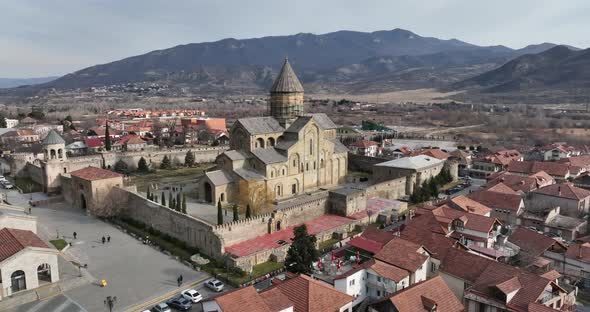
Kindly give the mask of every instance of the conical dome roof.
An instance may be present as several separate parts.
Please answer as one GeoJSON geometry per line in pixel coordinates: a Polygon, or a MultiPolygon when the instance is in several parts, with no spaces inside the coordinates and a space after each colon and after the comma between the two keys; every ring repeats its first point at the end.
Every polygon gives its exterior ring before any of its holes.
{"type": "Polygon", "coordinates": [[[299,80],[292,68],[287,58],[286,58],[283,66],[280,73],[277,78],[274,82],[272,87],[270,91],[272,93],[281,93],[300,92],[304,92],[302,85],[299,80]]]}
{"type": "Polygon", "coordinates": [[[65,144],[65,140],[54,130],[51,130],[45,138],[43,139],[42,144],[45,145],[61,144],[65,144]]]}

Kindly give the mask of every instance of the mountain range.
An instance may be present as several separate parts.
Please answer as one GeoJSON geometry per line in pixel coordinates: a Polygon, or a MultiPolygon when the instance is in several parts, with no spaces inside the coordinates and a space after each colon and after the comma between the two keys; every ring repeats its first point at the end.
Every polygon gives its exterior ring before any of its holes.
{"type": "MultiPolygon", "coordinates": [[[[424,37],[403,29],[396,29],[387,31],[365,32],[341,31],[319,35],[303,33],[289,36],[277,36],[239,40],[230,38],[214,42],[193,43],[155,51],[109,63],[86,68],[32,88],[36,90],[46,88],[70,89],[136,82],[161,82],[173,86],[188,87],[198,92],[217,93],[265,93],[276,76],[283,59],[287,56],[308,92],[336,92],[357,94],[421,88],[468,89],[472,92],[501,92],[518,90],[517,86],[524,86],[529,74],[534,74],[532,70],[523,70],[523,66],[513,66],[512,70],[522,71],[521,75],[512,74],[518,81],[509,82],[511,62],[529,63],[537,67],[547,67],[548,63],[557,62],[560,57],[571,58],[568,62],[553,65],[573,66],[589,55],[579,49],[548,43],[527,46],[521,49],[513,49],[503,46],[478,46],[455,39],[445,40],[429,37],[424,37]]],[[[557,80],[560,71],[556,66],[554,75],[557,80]]],[[[579,84],[571,76],[567,83],[579,84]]],[[[584,79],[585,75],[580,73],[580,77],[584,79]]]]}
{"type": "Polygon", "coordinates": [[[56,76],[55,76],[50,77],[28,78],[0,78],[0,88],[10,88],[28,85],[33,85],[45,83],[54,80],[58,78],[60,78],[56,76]]]}

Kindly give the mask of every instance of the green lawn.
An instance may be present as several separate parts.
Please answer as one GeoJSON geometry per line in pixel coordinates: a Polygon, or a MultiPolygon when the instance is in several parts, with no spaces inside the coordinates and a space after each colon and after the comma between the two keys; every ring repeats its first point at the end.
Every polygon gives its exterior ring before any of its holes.
{"type": "Polygon", "coordinates": [[[136,173],[131,176],[131,182],[136,184],[138,191],[144,192],[147,190],[147,186],[156,182],[160,185],[173,184],[179,185],[180,184],[187,184],[195,181],[198,177],[202,176],[205,170],[213,166],[213,164],[204,164],[189,168],[181,167],[174,169],[158,169],[154,172],[143,174],[136,173]]]}
{"type": "Polygon", "coordinates": [[[460,181],[454,181],[456,182],[451,182],[446,184],[440,188],[440,190],[441,192],[456,186],[460,184],[462,182],[460,181]]]}
{"type": "Polygon", "coordinates": [[[323,249],[327,248],[340,241],[340,240],[333,238],[332,238],[320,243],[319,244],[319,250],[325,250],[323,249]]]}
{"type": "Polygon", "coordinates": [[[218,267],[214,267],[212,263],[208,264],[202,269],[213,275],[227,280],[232,286],[237,287],[252,280],[267,274],[268,273],[284,268],[284,263],[280,262],[267,261],[267,262],[259,264],[254,266],[251,274],[240,275],[233,272],[228,273],[226,269],[218,267]]]}
{"type": "Polygon", "coordinates": [[[15,179],[15,183],[16,187],[20,189],[24,193],[38,192],[42,192],[42,186],[38,184],[31,179],[27,177],[28,178],[19,178],[15,179]]]}
{"type": "Polygon", "coordinates": [[[54,240],[50,240],[50,243],[54,245],[58,250],[61,250],[66,247],[67,243],[65,240],[61,239],[58,239],[54,240]]]}

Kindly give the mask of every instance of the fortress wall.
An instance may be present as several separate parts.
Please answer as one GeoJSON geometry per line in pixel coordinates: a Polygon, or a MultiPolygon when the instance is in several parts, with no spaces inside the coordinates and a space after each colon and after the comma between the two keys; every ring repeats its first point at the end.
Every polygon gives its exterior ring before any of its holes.
{"type": "Polygon", "coordinates": [[[398,199],[409,194],[406,193],[406,182],[409,177],[402,177],[395,179],[389,180],[371,185],[366,188],[367,198],[372,198],[376,197],[388,199],[398,199]]]}
{"type": "Polygon", "coordinates": [[[122,215],[143,223],[156,229],[161,232],[169,235],[183,241],[192,246],[200,248],[201,252],[210,256],[218,258],[223,256],[224,250],[224,245],[223,241],[213,230],[213,226],[204,221],[168,208],[154,202],[150,201],[138,194],[121,188],[113,188],[115,192],[114,195],[121,199],[121,213],[122,215]]]}

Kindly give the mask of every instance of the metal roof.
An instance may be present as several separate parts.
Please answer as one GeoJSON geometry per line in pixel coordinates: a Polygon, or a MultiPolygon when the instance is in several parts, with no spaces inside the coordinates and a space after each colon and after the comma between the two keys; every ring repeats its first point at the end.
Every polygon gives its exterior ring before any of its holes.
{"type": "Polygon", "coordinates": [[[45,145],[61,144],[65,144],[66,143],[64,139],[54,130],[52,129],[44,139],[43,138],[42,144],[45,145]]]}
{"type": "Polygon", "coordinates": [[[284,128],[272,117],[253,117],[251,118],[246,118],[238,119],[237,123],[241,124],[246,131],[251,135],[265,134],[283,132],[284,128]]]}
{"type": "Polygon", "coordinates": [[[251,151],[252,154],[261,161],[265,164],[271,164],[275,163],[286,162],[287,161],[287,157],[279,153],[276,149],[272,148],[269,148],[265,149],[255,149],[251,151]]]}
{"type": "Polygon", "coordinates": [[[285,58],[285,61],[281,70],[277,78],[274,82],[271,88],[270,93],[284,93],[301,92],[305,92],[298,78],[292,68],[287,58],[285,58]]]}
{"type": "Polygon", "coordinates": [[[375,165],[375,166],[386,167],[399,168],[408,169],[412,169],[416,170],[428,167],[434,165],[442,164],[445,161],[439,159],[423,155],[419,155],[417,156],[401,158],[381,163],[375,165]]]}

